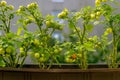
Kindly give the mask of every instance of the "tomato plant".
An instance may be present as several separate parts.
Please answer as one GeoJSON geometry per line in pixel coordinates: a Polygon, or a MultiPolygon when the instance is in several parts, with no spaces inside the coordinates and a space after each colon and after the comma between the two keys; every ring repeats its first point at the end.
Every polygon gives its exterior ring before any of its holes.
{"type": "Polygon", "coordinates": [[[62,52],[62,48],[58,45],[61,44],[53,38],[52,35],[56,30],[62,30],[63,25],[58,22],[54,20],[54,16],[48,15],[47,14],[44,18],[41,13],[37,4],[38,3],[31,3],[26,6],[20,6],[18,10],[17,9],[17,14],[21,17],[18,22],[24,30],[24,31],[29,33],[30,32],[27,27],[29,23],[30,25],[31,23],[36,25],[37,26],[37,30],[33,31],[31,36],[32,38],[30,42],[31,42],[30,46],[31,55],[34,59],[34,61],[38,63],[40,68],[44,69],[49,68],[50,68],[53,63],[59,63],[57,59],[58,55],[62,52]],[[49,67],[48,65],[49,63],[49,67]],[[21,24],[22,23],[24,24],[21,24]]]}
{"type": "Polygon", "coordinates": [[[54,64],[69,63],[78,64],[78,66],[82,69],[87,69],[89,63],[94,62],[101,62],[106,60],[106,64],[107,62],[109,67],[114,68],[118,67],[119,59],[119,55],[118,48],[120,40],[120,27],[119,29],[120,23],[120,15],[117,11],[118,8],[112,6],[109,4],[113,4],[114,0],[95,0],[95,6],[92,7],[90,6],[85,7],[80,9],[80,11],[74,12],[71,11],[66,8],[61,12],[57,15],[58,19],[63,19],[65,22],[65,24],[61,24],[57,21],[55,20],[56,16],[55,16],[49,15],[43,16],[41,12],[37,3],[35,2],[31,3],[26,6],[19,6],[19,9],[15,11],[13,5],[8,5],[6,1],[1,1],[0,4],[0,30],[2,31],[2,35],[0,35],[0,66],[15,67],[22,67],[24,64],[26,59],[30,54],[30,59],[34,62],[38,64],[41,69],[49,69],[54,64]],[[69,30],[70,33],[66,34],[64,34],[68,37],[63,41],[61,42],[54,38],[53,37],[54,32],[57,31],[61,31],[65,28],[62,26],[67,26],[69,30]],[[104,30],[102,35],[101,36],[93,35],[89,35],[93,32],[94,26],[95,28],[98,24],[102,24],[102,26],[105,26],[105,30],[104,30]],[[12,28],[13,24],[11,22],[16,16],[18,20],[16,22],[17,31],[13,33],[12,28]],[[32,28],[34,28],[35,30],[30,32],[29,27],[32,23],[32,28]]]}

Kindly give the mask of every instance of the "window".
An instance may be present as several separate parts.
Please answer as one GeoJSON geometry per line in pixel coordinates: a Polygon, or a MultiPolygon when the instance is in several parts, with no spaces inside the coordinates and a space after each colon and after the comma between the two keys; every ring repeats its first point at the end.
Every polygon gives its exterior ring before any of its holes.
{"type": "Polygon", "coordinates": [[[64,2],[64,0],[52,0],[52,2],[64,2]]]}
{"type": "Polygon", "coordinates": [[[56,16],[55,20],[58,21],[60,22],[58,23],[62,23],[60,24],[64,23],[64,20],[57,18],[57,15],[62,11],[60,10],[54,10],[51,14],[54,16],[56,16]]]}

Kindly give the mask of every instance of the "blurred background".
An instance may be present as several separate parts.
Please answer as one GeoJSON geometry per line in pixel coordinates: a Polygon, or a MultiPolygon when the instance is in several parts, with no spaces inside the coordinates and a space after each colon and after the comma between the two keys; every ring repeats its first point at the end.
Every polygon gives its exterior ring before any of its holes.
{"type": "MultiPolygon", "coordinates": [[[[75,12],[80,10],[82,8],[86,6],[94,6],[94,1],[96,0],[6,0],[8,4],[10,4],[14,5],[16,11],[18,9],[20,5],[22,5],[26,6],[30,3],[33,2],[37,2],[37,3],[39,6],[41,13],[42,11],[43,16],[47,15],[48,14],[53,15],[55,16],[59,13],[65,8],[66,8],[70,11],[71,11],[75,12]]],[[[95,27],[94,32],[93,30],[93,34],[95,34],[100,35],[101,33],[102,28],[99,26],[100,27],[95,27]]],[[[30,28],[31,31],[36,29],[34,28],[36,27],[32,27],[35,25],[31,25],[30,28]]],[[[65,31],[63,32],[67,33],[68,31],[67,27],[65,27],[65,31]]],[[[16,31],[17,28],[13,26],[13,31],[16,31]]],[[[64,23],[64,21],[62,20],[60,20],[60,23],[64,23]]],[[[14,22],[17,20],[13,20],[13,24],[17,22],[14,22]]],[[[57,17],[56,20],[58,20],[57,17]]],[[[55,32],[58,33],[60,32],[55,32]]]]}

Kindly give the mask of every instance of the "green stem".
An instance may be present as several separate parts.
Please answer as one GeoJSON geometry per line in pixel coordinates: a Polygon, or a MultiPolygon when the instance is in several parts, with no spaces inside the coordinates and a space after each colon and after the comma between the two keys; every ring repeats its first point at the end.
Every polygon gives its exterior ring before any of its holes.
{"type": "MultiPolygon", "coordinates": [[[[83,48],[82,50],[82,58],[81,65],[82,63],[81,67],[82,65],[82,69],[86,69],[87,67],[87,63],[85,50],[83,48]]],[[[88,24],[88,22],[84,23],[83,24],[83,33],[80,34],[82,34],[81,43],[83,46],[84,44],[84,39],[86,32],[86,24],[88,24]]]]}
{"type": "Polygon", "coordinates": [[[27,56],[28,55],[24,56],[20,64],[20,69],[22,67],[27,56]]]}
{"type": "Polygon", "coordinates": [[[40,27],[38,23],[37,21],[38,20],[36,20],[38,27],[41,33],[42,33],[41,25],[40,27]]]}
{"type": "Polygon", "coordinates": [[[49,49],[46,49],[48,52],[49,53],[51,54],[50,58],[51,56],[51,60],[49,66],[48,65],[47,69],[50,69],[53,63],[53,56],[54,56],[50,51],[49,49]]]}
{"type": "Polygon", "coordinates": [[[81,68],[83,69],[87,69],[87,65],[86,52],[84,51],[82,51],[82,55],[81,68]]]}
{"type": "Polygon", "coordinates": [[[10,55],[9,59],[11,67],[14,67],[14,62],[13,57],[14,56],[10,55]]]}
{"type": "Polygon", "coordinates": [[[52,59],[47,69],[50,69],[53,63],[53,61],[52,59]]]}
{"type": "Polygon", "coordinates": [[[42,69],[45,69],[45,65],[46,64],[42,63],[42,69]]]}
{"type": "Polygon", "coordinates": [[[20,69],[22,67],[27,56],[27,53],[30,48],[29,48],[25,50],[25,55],[22,60],[20,64],[20,69]]]}
{"type": "Polygon", "coordinates": [[[15,64],[15,66],[17,66],[19,61],[20,57],[17,57],[15,64]]]}
{"type": "Polygon", "coordinates": [[[10,66],[8,62],[7,62],[3,56],[1,57],[3,61],[4,61],[6,66],[10,66]]]}
{"type": "Polygon", "coordinates": [[[79,31],[77,30],[76,23],[75,25],[71,19],[68,19],[68,22],[72,23],[73,26],[75,30],[76,31],[80,41],[81,41],[81,37],[79,31]]]}
{"type": "Polygon", "coordinates": [[[39,63],[39,68],[42,69],[41,63],[39,63]]]}
{"type": "Polygon", "coordinates": [[[7,26],[8,30],[8,34],[10,31],[10,24],[11,22],[9,18],[8,23],[8,28],[7,26]]]}
{"type": "MultiPolygon", "coordinates": [[[[20,69],[22,67],[27,56],[27,52],[31,49],[31,47],[27,47],[27,49],[25,51],[25,55],[22,60],[20,64],[20,69]]],[[[19,60],[18,59],[18,61],[19,61],[19,60]]]]}
{"type": "Polygon", "coordinates": [[[53,29],[50,34],[50,37],[52,35],[55,30],[56,29],[53,29]]]}
{"type": "Polygon", "coordinates": [[[18,57],[16,56],[18,55],[16,51],[15,55],[17,58],[16,57],[14,66],[17,67],[20,57],[19,55],[18,57]]]}
{"type": "Polygon", "coordinates": [[[42,33],[42,29],[41,26],[40,26],[38,21],[39,21],[34,14],[34,13],[28,10],[30,13],[34,18],[36,22],[41,33],[42,33]]]}
{"type": "Polygon", "coordinates": [[[116,40],[117,44],[118,43],[120,39],[120,34],[116,40]]]}
{"type": "Polygon", "coordinates": [[[81,44],[84,44],[84,39],[86,31],[86,24],[88,23],[84,23],[83,26],[83,31],[81,40],[81,44]]]}
{"type": "Polygon", "coordinates": [[[2,13],[4,17],[4,19],[2,19],[2,21],[5,27],[4,29],[5,33],[9,33],[9,29],[7,25],[7,23],[5,19],[6,19],[5,14],[3,9],[2,12],[2,13]]]}
{"type": "MultiPolygon", "coordinates": [[[[113,26],[113,22],[110,22],[110,26],[112,29],[112,34],[113,40],[112,38],[113,42],[113,53],[111,54],[113,54],[112,58],[111,62],[112,60],[111,65],[112,68],[117,68],[118,67],[117,60],[117,47],[118,43],[116,33],[113,26]]],[[[118,38],[119,38],[119,37],[118,36],[118,38]]]]}
{"type": "Polygon", "coordinates": [[[117,46],[116,37],[113,32],[113,61],[112,65],[113,63],[113,68],[116,68],[117,66],[117,46]]]}

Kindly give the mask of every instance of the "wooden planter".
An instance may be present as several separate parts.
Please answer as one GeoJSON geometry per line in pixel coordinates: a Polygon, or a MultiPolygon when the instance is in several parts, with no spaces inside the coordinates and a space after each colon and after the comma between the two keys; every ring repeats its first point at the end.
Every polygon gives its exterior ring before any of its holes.
{"type": "Polygon", "coordinates": [[[40,69],[35,66],[34,67],[29,65],[25,66],[29,68],[24,68],[26,67],[22,68],[0,68],[0,80],[120,80],[120,68],[114,69],[110,69],[105,67],[107,66],[103,65],[92,65],[88,67],[90,68],[86,70],[82,70],[78,68],[76,68],[76,65],[65,65],[61,67],[63,68],[60,68],[56,67],[56,66],[51,69],[47,70],[48,69],[40,69]],[[100,68],[101,66],[102,68],[100,68]],[[105,68],[103,68],[104,66],[105,68]]]}

